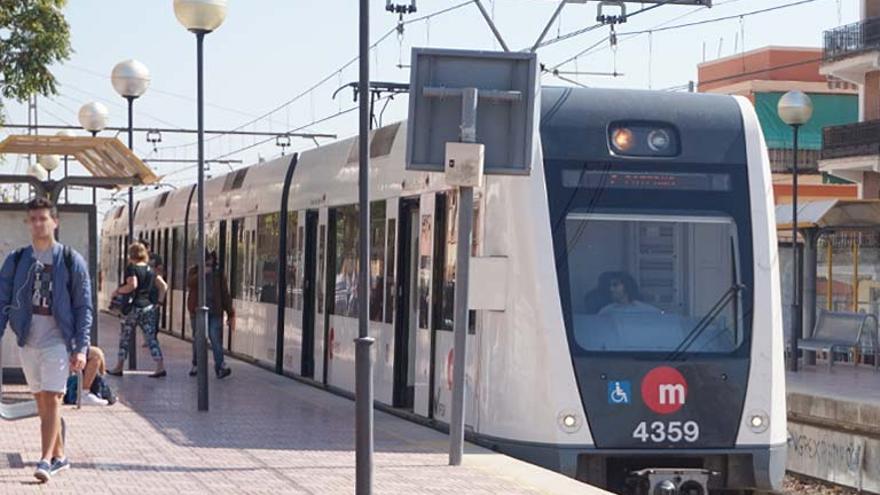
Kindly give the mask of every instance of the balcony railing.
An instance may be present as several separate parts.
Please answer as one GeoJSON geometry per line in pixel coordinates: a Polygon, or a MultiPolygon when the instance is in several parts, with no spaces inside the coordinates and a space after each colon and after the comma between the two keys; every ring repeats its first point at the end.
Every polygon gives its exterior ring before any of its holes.
{"type": "Polygon", "coordinates": [[[835,28],[824,32],[824,61],[831,61],[867,51],[880,49],[880,17],[877,17],[835,28]]]}
{"type": "Polygon", "coordinates": [[[880,119],[850,124],[823,128],[823,138],[822,159],[829,159],[880,154],[880,119]]]}

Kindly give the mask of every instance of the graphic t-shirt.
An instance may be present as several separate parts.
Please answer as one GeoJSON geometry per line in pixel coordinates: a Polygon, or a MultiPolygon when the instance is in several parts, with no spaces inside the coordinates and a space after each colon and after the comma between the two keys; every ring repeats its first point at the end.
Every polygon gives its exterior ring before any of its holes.
{"type": "Polygon", "coordinates": [[[33,347],[44,348],[60,344],[64,345],[63,334],[58,326],[52,310],[53,292],[53,264],[52,247],[44,251],[34,249],[33,253],[35,261],[32,269],[34,282],[31,302],[32,306],[32,316],[31,325],[26,344],[33,347]]]}

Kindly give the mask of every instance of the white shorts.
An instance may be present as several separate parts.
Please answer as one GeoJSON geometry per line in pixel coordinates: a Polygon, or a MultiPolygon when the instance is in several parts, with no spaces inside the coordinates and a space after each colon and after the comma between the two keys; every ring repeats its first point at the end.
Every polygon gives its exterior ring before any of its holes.
{"type": "Polygon", "coordinates": [[[65,345],[60,344],[42,348],[29,346],[19,347],[19,351],[22,368],[31,393],[46,392],[54,392],[64,394],[69,373],[69,355],[65,345]]]}

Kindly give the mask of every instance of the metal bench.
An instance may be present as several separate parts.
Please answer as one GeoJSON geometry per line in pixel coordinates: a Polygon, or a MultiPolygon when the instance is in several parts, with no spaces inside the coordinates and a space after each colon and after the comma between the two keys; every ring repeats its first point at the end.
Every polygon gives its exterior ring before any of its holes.
{"type": "MultiPolygon", "coordinates": [[[[798,349],[808,351],[823,351],[828,353],[829,369],[833,367],[836,350],[854,353],[868,351],[872,353],[875,371],[878,367],[878,324],[878,319],[872,314],[844,312],[834,312],[823,310],[819,314],[816,324],[810,338],[798,340],[798,349]],[[866,345],[865,340],[870,340],[866,345]]],[[[853,361],[858,365],[858,358],[853,361]]]]}
{"type": "Polygon", "coordinates": [[[3,393],[2,352],[0,352],[0,419],[11,421],[34,417],[38,415],[37,410],[36,401],[32,399],[24,401],[12,403],[6,403],[2,401],[3,393]]]}

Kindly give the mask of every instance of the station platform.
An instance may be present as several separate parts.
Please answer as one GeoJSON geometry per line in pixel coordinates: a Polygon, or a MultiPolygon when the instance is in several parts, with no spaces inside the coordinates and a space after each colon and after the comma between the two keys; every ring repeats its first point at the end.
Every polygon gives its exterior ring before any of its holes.
{"type": "MultiPolygon", "coordinates": [[[[233,359],[227,360],[234,373],[223,381],[210,376],[210,412],[196,411],[196,378],[189,377],[191,344],[163,334],[160,339],[169,375],[164,379],[149,378],[152,362],[146,349],[139,347],[138,363],[143,371],[128,372],[122,378],[108,377],[121,398],[115,406],[65,407],[64,416],[68,425],[67,453],[73,468],[53,478],[46,486],[36,485],[32,473],[40,451],[38,418],[0,423],[0,493],[66,493],[175,494],[187,493],[310,494],[353,494],[355,485],[354,402],[319,389],[233,359]]],[[[374,494],[598,494],[606,492],[530,464],[467,443],[462,467],[447,466],[448,436],[434,430],[376,410],[374,494]]],[[[100,345],[108,355],[108,367],[114,365],[119,324],[114,317],[100,315],[100,345]]],[[[7,387],[15,396],[26,397],[24,386],[7,387]]]]}
{"type": "Polygon", "coordinates": [[[825,365],[802,367],[797,373],[787,372],[787,396],[789,439],[788,469],[794,472],[872,493],[880,493],[880,372],[869,366],[854,367],[847,364],[837,364],[831,370],[825,365]]]}

